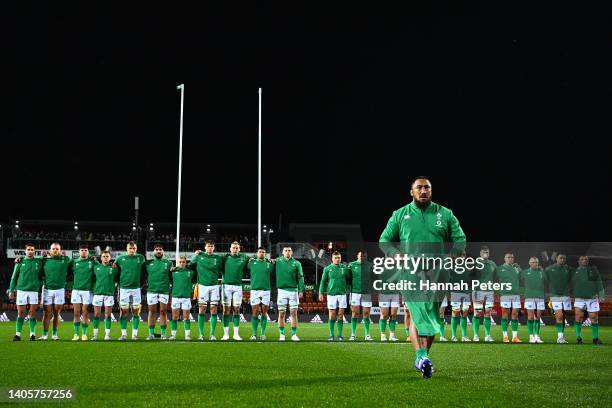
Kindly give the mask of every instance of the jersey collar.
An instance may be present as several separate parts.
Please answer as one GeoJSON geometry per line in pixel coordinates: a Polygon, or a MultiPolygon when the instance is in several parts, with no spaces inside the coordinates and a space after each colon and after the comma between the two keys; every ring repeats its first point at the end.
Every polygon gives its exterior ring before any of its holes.
{"type": "Polygon", "coordinates": [[[414,200],[408,204],[409,210],[409,212],[417,212],[422,213],[420,212],[426,213],[435,212],[435,209],[436,205],[432,200],[430,203],[428,207],[427,207],[423,210],[417,206],[414,200]]]}

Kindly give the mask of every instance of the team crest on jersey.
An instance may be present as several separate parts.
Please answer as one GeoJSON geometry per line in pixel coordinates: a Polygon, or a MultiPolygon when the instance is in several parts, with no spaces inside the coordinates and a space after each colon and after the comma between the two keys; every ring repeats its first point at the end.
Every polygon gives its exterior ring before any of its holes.
{"type": "Polygon", "coordinates": [[[412,217],[408,214],[407,213],[404,217],[405,220],[409,219],[412,217]]]}

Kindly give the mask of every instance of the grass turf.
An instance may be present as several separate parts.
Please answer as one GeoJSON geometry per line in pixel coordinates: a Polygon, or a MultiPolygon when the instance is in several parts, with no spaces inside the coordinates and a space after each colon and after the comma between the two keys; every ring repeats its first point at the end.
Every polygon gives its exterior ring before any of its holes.
{"type": "MultiPolygon", "coordinates": [[[[363,342],[327,343],[328,331],[326,324],[300,324],[298,333],[303,341],[279,343],[276,323],[268,325],[268,342],[249,342],[250,324],[241,324],[242,342],[149,342],[142,340],[147,331],[146,322],[141,323],[139,342],[72,342],[72,323],[64,323],[60,329],[60,342],[27,342],[27,321],[24,326],[24,339],[20,342],[12,342],[15,327],[13,323],[0,323],[0,387],[25,388],[71,387],[76,390],[76,405],[101,406],[181,406],[185,405],[266,407],[273,406],[425,406],[605,406],[612,398],[612,348],[607,343],[612,340],[612,327],[600,327],[600,336],[606,345],[592,346],[590,327],[583,328],[584,345],[576,345],[573,327],[566,328],[567,345],[555,345],[555,327],[542,327],[542,334],[545,344],[501,344],[500,326],[493,326],[493,335],[498,343],[435,343],[430,356],[436,367],[433,379],[426,382],[413,367],[414,353],[405,340],[403,325],[398,325],[396,332],[402,341],[397,343],[363,342]]],[[[112,337],[119,337],[119,324],[113,322],[112,337]]],[[[519,333],[525,342],[527,327],[521,325],[519,333]]],[[[372,335],[378,340],[378,325],[372,325],[372,335]]],[[[345,340],[350,334],[350,325],[344,325],[345,340]]],[[[183,338],[183,326],[179,323],[178,338],[183,338]]],[[[358,335],[363,338],[363,326],[359,324],[358,335]]],[[[192,323],[192,333],[197,334],[197,323],[192,323]]],[[[218,325],[217,338],[222,335],[222,327],[218,325]]],[[[40,335],[41,325],[39,321],[36,332],[40,335]]]]}

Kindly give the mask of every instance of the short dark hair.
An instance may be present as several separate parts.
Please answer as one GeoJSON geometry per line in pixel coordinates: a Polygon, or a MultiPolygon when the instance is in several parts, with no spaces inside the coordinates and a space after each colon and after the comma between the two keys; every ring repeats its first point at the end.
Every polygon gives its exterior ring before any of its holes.
{"type": "Polygon", "coordinates": [[[485,245],[482,245],[480,249],[482,251],[489,251],[489,247],[485,245]]]}
{"type": "Polygon", "coordinates": [[[362,249],[358,249],[356,253],[358,255],[360,252],[363,255],[367,255],[367,252],[366,251],[362,249]]]}
{"type": "Polygon", "coordinates": [[[414,177],[411,183],[411,187],[413,186],[416,181],[420,179],[424,179],[430,182],[431,184],[431,180],[426,176],[418,176],[414,177]]]}
{"type": "Polygon", "coordinates": [[[514,255],[514,253],[510,251],[507,251],[504,256],[509,255],[515,256],[514,255]]]}
{"type": "Polygon", "coordinates": [[[288,248],[292,250],[292,246],[290,245],[284,245],[283,248],[283,250],[287,248],[288,248]]]}
{"type": "Polygon", "coordinates": [[[212,240],[205,240],[205,245],[213,245],[214,247],[215,243],[213,240],[212,240]]]}
{"type": "Polygon", "coordinates": [[[138,247],[137,246],[137,245],[135,241],[130,241],[127,243],[127,247],[132,246],[138,247]]]}
{"type": "Polygon", "coordinates": [[[101,253],[101,255],[104,254],[108,254],[112,256],[111,251],[105,250],[104,249],[101,253]]]}
{"type": "Polygon", "coordinates": [[[154,247],[154,249],[160,248],[160,249],[164,250],[164,248],[162,244],[155,244],[154,247]]]}
{"type": "Polygon", "coordinates": [[[341,256],[341,253],[338,251],[334,251],[332,254],[332,256],[337,256],[335,255],[341,256]]]}
{"type": "Polygon", "coordinates": [[[265,247],[261,246],[260,246],[256,249],[258,250],[262,250],[266,251],[265,247]]]}
{"type": "Polygon", "coordinates": [[[31,243],[27,243],[25,246],[25,248],[31,247],[35,248],[35,245],[31,243]]]}
{"type": "Polygon", "coordinates": [[[81,244],[80,246],[79,244],[79,249],[89,249],[87,244],[81,244]]]}

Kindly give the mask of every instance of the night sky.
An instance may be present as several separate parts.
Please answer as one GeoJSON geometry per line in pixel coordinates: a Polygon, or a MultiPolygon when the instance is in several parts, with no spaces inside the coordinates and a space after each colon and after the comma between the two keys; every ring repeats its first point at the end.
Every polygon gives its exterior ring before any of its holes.
{"type": "Polygon", "coordinates": [[[11,219],[132,220],[134,195],[141,196],[141,221],[156,222],[175,220],[180,95],[175,86],[185,82],[183,218],[184,222],[257,222],[257,88],[263,86],[264,182],[264,221],[275,225],[281,212],[285,222],[361,223],[366,240],[377,240],[392,211],[409,202],[409,181],[420,173],[432,177],[434,201],[453,209],[471,241],[610,241],[612,159],[601,138],[610,138],[612,38],[609,23],[594,10],[576,10],[555,4],[549,9],[460,7],[363,10],[293,10],[251,5],[243,10],[113,9],[106,5],[93,9],[32,8],[3,12],[2,165],[6,189],[0,204],[0,223],[11,219]]]}

